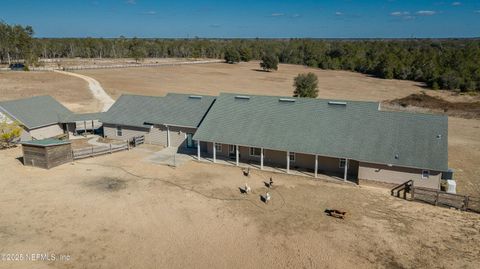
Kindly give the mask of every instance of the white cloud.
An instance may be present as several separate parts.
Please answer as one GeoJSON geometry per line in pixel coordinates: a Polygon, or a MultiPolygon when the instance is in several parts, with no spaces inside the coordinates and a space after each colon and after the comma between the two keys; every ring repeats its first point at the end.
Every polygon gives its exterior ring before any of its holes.
{"type": "Polygon", "coordinates": [[[463,4],[460,2],[452,2],[452,4],[450,5],[455,6],[459,6],[463,4]]]}
{"type": "Polygon", "coordinates": [[[158,13],[155,11],[149,11],[145,12],[141,13],[141,14],[146,15],[155,15],[158,13]]]}
{"type": "Polygon", "coordinates": [[[273,17],[277,17],[286,15],[283,13],[273,13],[269,16],[273,17]]]}
{"type": "Polygon", "coordinates": [[[431,16],[437,14],[437,12],[436,11],[426,10],[419,10],[421,11],[417,11],[416,14],[420,16],[431,16]]]}
{"type": "Polygon", "coordinates": [[[129,4],[134,5],[136,4],[136,0],[126,0],[125,3],[129,4]]]}
{"type": "Polygon", "coordinates": [[[300,14],[293,14],[292,16],[293,18],[297,18],[301,16],[300,14]]]}
{"type": "Polygon", "coordinates": [[[480,10],[475,10],[474,13],[480,14],[480,10]]]}
{"type": "Polygon", "coordinates": [[[396,11],[389,14],[392,16],[407,16],[411,13],[407,11],[396,11]]]}
{"type": "Polygon", "coordinates": [[[338,12],[335,12],[336,17],[337,16],[341,16],[345,14],[342,12],[337,11],[338,12]]]}

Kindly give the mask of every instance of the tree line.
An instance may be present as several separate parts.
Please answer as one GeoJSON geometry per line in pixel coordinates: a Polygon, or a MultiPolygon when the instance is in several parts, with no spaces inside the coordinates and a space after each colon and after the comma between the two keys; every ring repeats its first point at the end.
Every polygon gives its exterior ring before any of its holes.
{"type": "Polygon", "coordinates": [[[141,60],[146,57],[159,58],[173,57],[186,58],[202,58],[233,59],[232,63],[240,61],[260,60],[266,57],[275,57],[280,62],[334,70],[349,70],[387,79],[398,79],[425,82],[429,88],[468,91],[480,91],[480,39],[444,39],[440,40],[424,39],[382,40],[331,40],[309,39],[206,39],[202,38],[184,39],[146,39],[121,37],[117,38],[33,38],[33,29],[28,26],[8,25],[0,22],[0,60],[3,62],[22,59],[34,64],[37,58],[124,58],[129,57],[141,60]]]}

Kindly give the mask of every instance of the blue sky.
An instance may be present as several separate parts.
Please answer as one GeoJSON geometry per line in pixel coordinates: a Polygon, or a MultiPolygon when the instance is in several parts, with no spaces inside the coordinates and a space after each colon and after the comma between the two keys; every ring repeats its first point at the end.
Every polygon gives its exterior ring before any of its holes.
{"type": "Polygon", "coordinates": [[[404,0],[336,0],[314,1],[308,0],[286,1],[277,0],[267,1],[253,1],[249,0],[237,1],[180,1],[124,0],[43,0],[0,0],[0,19],[10,24],[33,25],[37,37],[117,37],[121,35],[128,37],[261,37],[269,38],[284,37],[343,38],[450,37],[480,37],[480,1],[404,0]]]}

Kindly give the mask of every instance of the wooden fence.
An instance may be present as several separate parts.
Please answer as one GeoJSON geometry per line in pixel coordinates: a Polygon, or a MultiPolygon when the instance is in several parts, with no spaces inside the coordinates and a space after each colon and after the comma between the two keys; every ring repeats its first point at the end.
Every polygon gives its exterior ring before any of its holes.
{"type": "Polygon", "coordinates": [[[129,144],[126,142],[122,144],[110,144],[107,146],[94,146],[78,149],[76,149],[72,150],[72,155],[74,160],[86,158],[100,155],[109,154],[120,151],[127,150],[129,149],[129,144]]]}
{"type": "Polygon", "coordinates": [[[458,209],[466,211],[472,211],[480,214],[480,197],[472,197],[464,195],[454,194],[448,193],[443,191],[414,186],[413,181],[410,180],[397,186],[391,190],[391,196],[402,197],[407,200],[407,194],[410,194],[410,200],[420,201],[423,202],[438,206],[452,207],[458,209]]]}

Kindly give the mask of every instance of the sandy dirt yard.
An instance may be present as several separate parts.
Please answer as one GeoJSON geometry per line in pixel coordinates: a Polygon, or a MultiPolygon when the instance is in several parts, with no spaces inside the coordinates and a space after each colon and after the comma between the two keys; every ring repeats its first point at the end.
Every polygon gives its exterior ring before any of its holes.
{"type": "Polygon", "coordinates": [[[0,261],[0,268],[480,268],[480,215],[406,201],[389,196],[388,190],[370,187],[314,180],[310,178],[256,171],[247,179],[239,168],[191,161],[177,168],[153,164],[144,160],[157,149],[145,145],[132,150],[67,164],[48,170],[23,166],[16,158],[21,156],[21,148],[0,151],[0,254],[44,253],[45,257],[55,255],[56,261],[0,261]],[[266,191],[263,183],[270,175],[274,178],[276,187],[271,191],[272,199],[270,204],[264,205],[258,196],[266,191]],[[328,207],[348,211],[346,219],[336,219],[323,214],[328,207]],[[248,195],[240,194],[239,189],[247,181],[254,191],[248,195]],[[68,255],[70,260],[58,260],[68,255]]]}
{"type": "Polygon", "coordinates": [[[88,88],[88,83],[81,79],[52,72],[0,72],[0,100],[9,100],[39,95],[50,95],[59,101],[68,108],[77,112],[94,112],[99,110],[101,106],[94,98],[88,88]]]}

